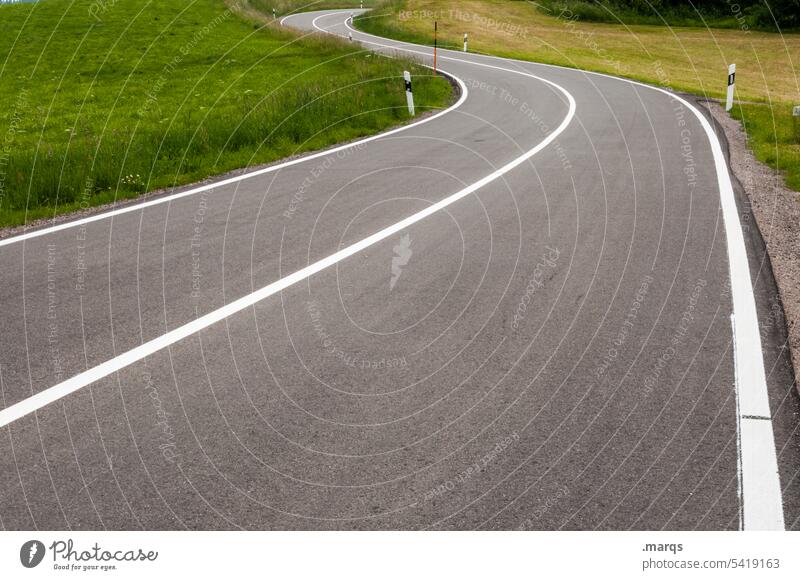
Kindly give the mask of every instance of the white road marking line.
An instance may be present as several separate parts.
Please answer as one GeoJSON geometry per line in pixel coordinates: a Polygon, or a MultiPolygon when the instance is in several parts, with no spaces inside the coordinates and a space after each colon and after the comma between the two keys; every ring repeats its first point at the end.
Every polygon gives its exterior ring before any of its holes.
{"type": "MultiPolygon", "coordinates": [[[[168,195],[151,200],[100,213],[80,219],[38,229],[15,236],[0,240],[0,247],[9,245],[26,240],[89,223],[140,210],[232,184],[270,173],[305,162],[335,154],[340,151],[358,147],[366,143],[394,135],[432,121],[459,108],[466,100],[467,91],[466,86],[460,79],[456,79],[462,91],[461,98],[454,104],[448,108],[433,115],[420,120],[373,136],[336,147],[233,177],[187,190],[179,193],[168,195]]],[[[448,76],[453,76],[445,71],[439,71],[448,76]]]]}
{"type": "Polygon", "coordinates": [[[697,117],[707,136],[712,150],[719,185],[728,252],[729,272],[731,282],[735,381],[737,398],[739,441],[738,453],[741,472],[742,519],[741,528],[745,530],[785,530],[783,506],[772,421],[754,421],[747,416],[771,416],[756,305],[745,242],[728,168],[720,142],[708,119],[686,100],[666,90],[627,80],[633,84],[661,92],[680,102],[697,117]]]}
{"type": "MultiPolygon", "coordinates": [[[[563,88],[552,82],[524,72],[515,73],[536,79],[554,87],[564,94],[569,104],[568,113],[557,128],[533,148],[482,179],[409,217],[298,271],[176,329],[60,383],[55,385],[0,411],[0,427],[7,425],[136,362],[235,314],[381,241],[403,230],[471,194],[522,164],[546,147],[564,131],[574,117],[576,108],[574,98],[563,88]]],[[[454,77],[462,87],[462,101],[468,94],[468,89],[461,79],[454,77]]]]}
{"type": "MultiPolygon", "coordinates": [[[[688,101],[668,90],[631,80],[589,71],[579,72],[612,79],[660,92],[678,101],[695,115],[706,133],[712,151],[718,182],[725,229],[731,285],[735,380],[737,403],[738,464],[740,480],[741,529],[746,530],[785,530],[782,496],[772,422],[760,420],[753,417],[771,417],[756,306],[745,243],[732,184],[720,142],[709,121],[688,101]]],[[[524,64],[575,71],[561,66],[479,55],[492,60],[508,60],[524,64]]],[[[430,53],[360,40],[363,43],[430,56],[430,53]]],[[[472,61],[440,55],[440,59],[462,62],[472,61]]],[[[356,31],[360,34],[381,39],[367,33],[356,31]]],[[[345,20],[345,27],[354,30],[345,20]]],[[[447,54],[454,51],[442,50],[447,54]]]]}

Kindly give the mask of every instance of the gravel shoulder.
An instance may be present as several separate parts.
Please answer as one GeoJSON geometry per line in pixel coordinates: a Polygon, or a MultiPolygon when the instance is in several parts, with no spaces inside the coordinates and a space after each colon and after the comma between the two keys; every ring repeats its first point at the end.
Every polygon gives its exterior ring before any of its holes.
{"type": "Polygon", "coordinates": [[[785,316],[788,339],[795,376],[800,376],[800,255],[797,250],[797,241],[800,237],[800,195],[786,187],[782,174],[757,160],[748,145],[747,135],[740,122],[730,117],[717,102],[703,102],[723,131],[728,142],[730,167],[746,193],[748,203],[765,244],[779,292],[785,316]]]}

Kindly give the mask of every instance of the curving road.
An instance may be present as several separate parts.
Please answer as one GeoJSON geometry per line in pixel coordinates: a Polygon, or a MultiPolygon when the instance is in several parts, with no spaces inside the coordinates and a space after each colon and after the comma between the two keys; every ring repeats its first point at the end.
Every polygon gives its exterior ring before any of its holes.
{"type": "MultiPolygon", "coordinates": [[[[781,307],[761,240],[737,185],[728,177],[724,145],[694,99],[600,74],[441,50],[439,64],[462,90],[452,108],[382,136],[0,241],[0,299],[3,309],[0,343],[0,525],[6,529],[800,529],[800,406],[788,357],[781,307]]],[[[349,29],[349,12],[331,11],[291,16],[284,25],[348,35],[364,43],[365,53],[405,51],[430,63],[431,49],[373,37],[349,29]]]]}

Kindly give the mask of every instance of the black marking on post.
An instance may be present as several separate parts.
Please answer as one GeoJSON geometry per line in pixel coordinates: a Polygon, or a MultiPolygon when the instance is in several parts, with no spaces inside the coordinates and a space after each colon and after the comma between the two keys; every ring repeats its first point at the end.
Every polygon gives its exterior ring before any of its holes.
{"type": "Polygon", "coordinates": [[[730,86],[734,84],[735,80],[735,72],[728,75],[728,86],[730,86]]]}
{"type": "Polygon", "coordinates": [[[405,85],[407,93],[408,92],[412,92],[412,83],[409,81],[405,81],[405,85]]]}

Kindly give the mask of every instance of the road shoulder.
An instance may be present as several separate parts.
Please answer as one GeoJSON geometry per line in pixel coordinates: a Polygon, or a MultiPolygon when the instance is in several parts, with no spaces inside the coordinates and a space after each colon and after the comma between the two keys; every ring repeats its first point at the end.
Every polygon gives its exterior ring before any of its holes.
{"type": "Polygon", "coordinates": [[[771,330],[770,326],[780,327],[785,319],[785,328],[795,376],[800,373],[800,257],[796,250],[796,242],[800,237],[800,196],[785,186],[784,179],[781,173],[758,161],[747,144],[747,136],[740,122],[727,115],[720,105],[714,102],[701,103],[709,110],[717,125],[724,132],[730,167],[744,194],[742,201],[742,225],[746,232],[750,230],[762,239],[766,252],[766,266],[771,268],[779,295],[769,302],[774,303],[766,319],[762,316],[762,329],[771,330]]]}

